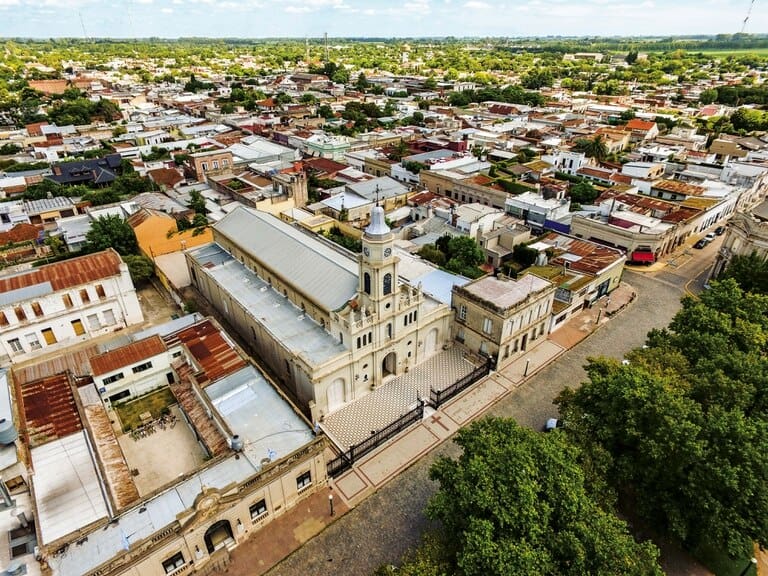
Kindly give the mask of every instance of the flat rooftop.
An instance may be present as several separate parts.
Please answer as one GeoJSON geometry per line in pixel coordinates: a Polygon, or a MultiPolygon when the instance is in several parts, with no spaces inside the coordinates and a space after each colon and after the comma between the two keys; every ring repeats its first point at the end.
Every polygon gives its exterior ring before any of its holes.
{"type": "Polygon", "coordinates": [[[31,457],[35,472],[33,478],[38,526],[43,544],[49,544],[95,522],[107,518],[108,513],[101,486],[84,432],[84,430],[31,449],[31,457]]]}
{"type": "Polygon", "coordinates": [[[224,287],[232,297],[236,301],[255,319],[280,341],[297,355],[301,356],[311,363],[320,364],[347,352],[346,348],[334,337],[329,334],[317,323],[296,306],[217,244],[210,244],[188,252],[189,257],[196,261],[215,282],[224,287]]]}
{"type": "Polygon", "coordinates": [[[485,277],[461,287],[460,290],[502,308],[507,309],[525,301],[529,295],[546,289],[552,286],[550,282],[532,275],[527,275],[518,280],[502,279],[491,276],[485,277]]]}
{"type": "Polygon", "coordinates": [[[262,459],[274,460],[286,456],[315,439],[310,427],[264,377],[261,373],[252,366],[248,366],[206,387],[205,392],[218,412],[232,431],[240,437],[244,444],[244,453],[256,469],[262,469],[262,459]]]}
{"type": "MultiPolygon", "coordinates": [[[[119,521],[108,525],[104,528],[90,532],[87,539],[82,540],[80,545],[69,547],[61,553],[50,557],[49,562],[55,574],[66,576],[84,574],[124,552],[124,542],[127,538],[129,545],[140,541],[173,524],[177,519],[177,515],[194,507],[194,502],[203,487],[222,489],[232,483],[241,482],[255,474],[256,470],[247,458],[237,458],[233,456],[196,473],[184,481],[131,509],[118,517],[119,521]]],[[[73,530],[71,524],[67,529],[67,534],[73,530]]],[[[68,507],[65,511],[72,512],[68,507]]]]}

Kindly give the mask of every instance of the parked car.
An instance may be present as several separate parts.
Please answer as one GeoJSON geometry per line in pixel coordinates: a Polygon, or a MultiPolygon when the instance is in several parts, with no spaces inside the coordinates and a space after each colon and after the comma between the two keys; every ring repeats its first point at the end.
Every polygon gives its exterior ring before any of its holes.
{"type": "Polygon", "coordinates": [[[705,238],[707,241],[708,242],[715,240],[716,236],[714,232],[709,232],[705,237],[705,238]]]}
{"type": "Polygon", "coordinates": [[[725,226],[719,226],[715,229],[714,233],[718,236],[722,235],[726,230],[725,226]]]}
{"type": "Polygon", "coordinates": [[[706,247],[708,243],[708,241],[704,238],[697,240],[697,242],[692,246],[697,249],[702,249],[706,247]]]}

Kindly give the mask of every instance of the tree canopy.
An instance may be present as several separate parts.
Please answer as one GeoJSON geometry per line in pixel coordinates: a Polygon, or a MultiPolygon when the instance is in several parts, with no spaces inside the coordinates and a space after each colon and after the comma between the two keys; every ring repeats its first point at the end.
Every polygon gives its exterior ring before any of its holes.
{"type": "Polygon", "coordinates": [[[86,249],[93,252],[113,248],[122,256],[138,253],[138,244],[135,234],[133,230],[126,220],[117,215],[108,215],[98,218],[92,222],[91,227],[86,236],[87,243],[86,249]]]}
{"type": "Polygon", "coordinates": [[[575,184],[571,185],[569,190],[571,201],[583,204],[592,204],[599,194],[593,185],[589,182],[584,180],[575,184]]]}
{"type": "Polygon", "coordinates": [[[429,502],[427,515],[442,523],[441,540],[428,546],[408,560],[397,573],[403,575],[522,576],[546,574],[574,575],[597,574],[650,576],[663,574],[655,561],[659,551],[650,543],[637,544],[628,533],[625,523],[599,505],[585,484],[585,476],[578,463],[578,451],[568,444],[561,433],[544,435],[519,427],[512,419],[486,418],[458,432],[455,442],[464,450],[458,459],[438,458],[430,472],[430,477],[439,483],[438,491],[429,502]]]}
{"type": "Polygon", "coordinates": [[[484,273],[477,267],[485,261],[485,254],[474,239],[466,236],[455,236],[445,235],[437,239],[434,245],[425,245],[419,252],[420,256],[452,272],[476,279],[484,273]]]}
{"type": "Polygon", "coordinates": [[[762,294],[768,294],[768,259],[754,251],[748,255],[735,255],[731,260],[728,266],[721,275],[721,279],[733,278],[744,291],[762,294]]]}
{"type": "Polygon", "coordinates": [[[651,524],[677,538],[692,548],[704,545],[736,555],[743,553],[746,542],[768,543],[768,499],[764,491],[768,483],[768,394],[768,297],[743,291],[733,278],[713,283],[699,298],[687,297],[668,329],[651,331],[645,347],[628,354],[629,366],[610,360],[591,360],[587,368],[589,379],[578,391],[566,390],[558,400],[570,434],[580,446],[591,462],[619,493],[631,494],[634,508],[651,524]]]}

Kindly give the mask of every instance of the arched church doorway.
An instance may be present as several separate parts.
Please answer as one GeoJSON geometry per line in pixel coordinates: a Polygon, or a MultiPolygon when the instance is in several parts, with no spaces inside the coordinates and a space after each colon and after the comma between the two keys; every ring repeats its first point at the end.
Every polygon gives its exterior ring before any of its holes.
{"type": "Polygon", "coordinates": [[[382,374],[384,378],[390,375],[394,375],[396,372],[396,356],[395,352],[391,352],[384,357],[382,364],[382,374]]]}
{"type": "Polygon", "coordinates": [[[235,543],[231,526],[228,520],[222,520],[213,524],[205,533],[204,540],[208,553],[211,554],[221,548],[235,543]]]}

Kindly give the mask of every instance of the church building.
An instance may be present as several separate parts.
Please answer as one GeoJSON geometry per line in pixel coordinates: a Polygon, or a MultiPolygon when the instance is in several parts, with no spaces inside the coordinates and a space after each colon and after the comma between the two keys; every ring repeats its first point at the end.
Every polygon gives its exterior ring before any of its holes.
{"type": "Polygon", "coordinates": [[[290,225],[269,214],[240,206],[214,226],[214,242],[186,252],[192,284],[223,314],[249,344],[257,362],[269,367],[314,421],[321,421],[326,415],[359,398],[439,352],[451,339],[450,325],[452,309],[423,291],[420,285],[410,285],[398,275],[398,259],[393,250],[394,236],[385,222],[383,207],[372,208],[371,220],[362,237],[363,252],[358,257],[330,242],[290,225]]]}

